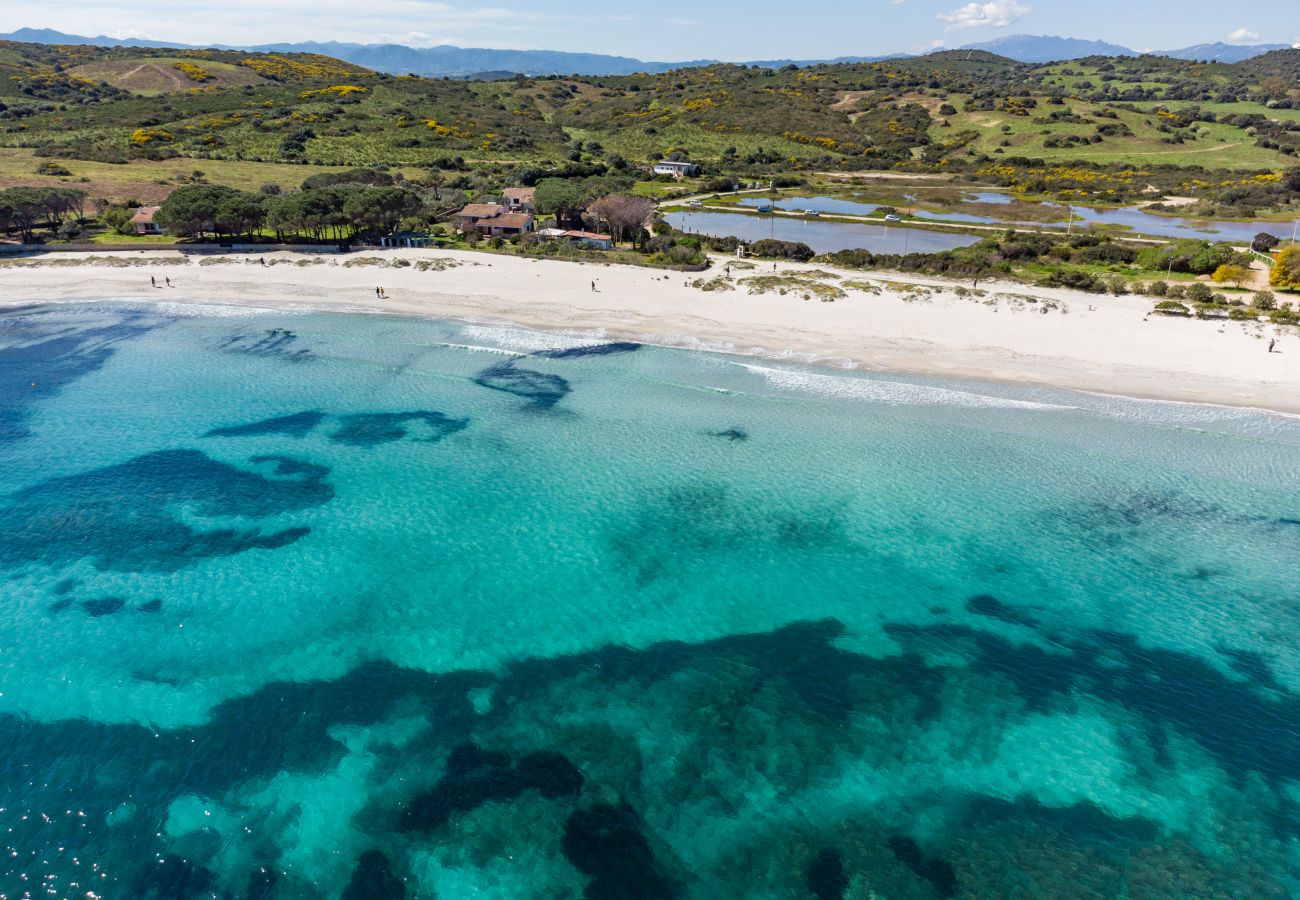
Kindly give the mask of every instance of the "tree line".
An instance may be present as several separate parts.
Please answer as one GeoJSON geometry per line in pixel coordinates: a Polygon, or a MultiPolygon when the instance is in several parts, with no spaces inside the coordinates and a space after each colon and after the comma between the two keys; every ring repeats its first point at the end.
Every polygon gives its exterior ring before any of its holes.
{"type": "Polygon", "coordinates": [[[57,230],[69,223],[75,223],[85,218],[86,192],[69,188],[17,187],[0,190],[0,232],[7,234],[17,233],[23,243],[32,242],[36,229],[43,228],[57,230]]]}
{"type": "Polygon", "coordinates": [[[351,183],[306,185],[302,189],[287,193],[273,191],[249,192],[218,185],[193,185],[179,188],[166,199],[154,217],[157,224],[176,236],[224,239],[260,236],[269,230],[281,242],[291,236],[313,240],[347,243],[361,236],[390,236],[405,224],[418,224],[445,214],[447,210],[434,191],[408,186],[351,183]]]}

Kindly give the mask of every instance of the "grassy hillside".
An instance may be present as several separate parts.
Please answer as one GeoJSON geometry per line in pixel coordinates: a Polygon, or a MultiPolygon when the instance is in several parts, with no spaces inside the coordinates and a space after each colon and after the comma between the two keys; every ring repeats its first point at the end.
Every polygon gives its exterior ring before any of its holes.
{"type": "Polygon", "coordinates": [[[75,67],[67,72],[69,76],[96,82],[104,82],[115,88],[135,94],[150,96],[193,90],[199,88],[234,88],[267,83],[252,67],[213,60],[196,60],[179,57],[160,57],[148,59],[104,60],[75,67]]]}
{"type": "Polygon", "coordinates": [[[1135,167],[1152,179],[1168,165],[1193,173],[1164,179],[1170,183],[1240,179],[1293,166],[1300,157],[1300,51],[1279,51],[1236,65],[1194,63],[1154,57],[1082,60],[1041,66],[1020,64],[982,51],[951,51],[897,61],[777,69],[721,65],[658,74],[468,82],[386,76],[320,56],[0,44],[0,149],[0,177],[35,178],[41,160],[61,160],[72,178],[121,187],[154,172],[169,174],[137,182],[142,197],[187,168],[233,173],[250,164],[323,168],[365,165],[424,166],[459,157],[475,165],[594,174],[676,154],[703,164],[707,175],[758,177],[795,173],[897,169],[928,172],[970,172],[1044,164],[1135,167]],[[80,172],[89,163],[119,166],[120,177],[80,172]]]}

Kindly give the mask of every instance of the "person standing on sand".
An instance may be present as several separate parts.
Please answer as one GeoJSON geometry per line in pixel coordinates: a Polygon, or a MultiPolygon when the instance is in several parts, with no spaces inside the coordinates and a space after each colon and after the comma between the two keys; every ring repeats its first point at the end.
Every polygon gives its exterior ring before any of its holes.
{"type": "Polygon", "coordinates": [[[1271,339],[1268,345],[1268,353],[1273,354],[1276,343],[1276,338],[1271,339]]]}
{"type": "Polygon", "coordinates": [[[154,276],[151,276],[151,286],[155,288],[157,288],[156,279],[154,276]]]}
{"type": "Polygon", "coordinates": [[[380,287],[376,287],[375,290],[377,298],[382,299],[382,290],[380,287]]]}
{"type": "Polygon", "coordinates": [[[168,288],[172,287],[169,277],[165,277],[165,281],[168,288]]]}

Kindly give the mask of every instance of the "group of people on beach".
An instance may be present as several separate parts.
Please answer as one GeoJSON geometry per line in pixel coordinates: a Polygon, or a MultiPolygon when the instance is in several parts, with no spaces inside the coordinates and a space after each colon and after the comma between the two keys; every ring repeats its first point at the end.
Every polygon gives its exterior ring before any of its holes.
{"type": "MultiPolygon", "coordinates": [[[[158,289],[162,287],[158,284],[155,276],[150,276],[151,284],[152,288],[158,289]]],[[[166,288],[170,288],[173,287],[169,277],[165,277],[166,288]]]]}
{"type": "Polygon", "coordinates": [[[382,287],[375,287],[376,297],[379,299],[388,299],[385,289],[382,287]]]}

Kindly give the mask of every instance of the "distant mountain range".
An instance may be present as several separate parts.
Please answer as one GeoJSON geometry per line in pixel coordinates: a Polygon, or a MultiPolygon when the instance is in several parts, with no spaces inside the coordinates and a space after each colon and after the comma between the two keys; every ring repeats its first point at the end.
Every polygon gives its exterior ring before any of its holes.
{"type": "MultiPolygon", "coordinates": [[[[217,45],[218,49],[322,54],[377,71],[393,74],[415,74],[430,77],[473,77],[488,75],[499,78],[505,73],[538,76],[558,74],[595,75],[615,75],[645,72],[654,73],[713,64],[718,60],[698,60],[679,62],[650,62],[621,56],[541,50],[525,51],[442,46],[417,48],[394,44],[373,45],[337,42],[303,42],[242,46],[217,45]]],[[[48,29],[23,28],[8,34],[0,34],[0,39],[28,43],[142,47],[173,49],[197,49],[190,45],[138,39],[120,40],[102,35],[93,37],[68,34],[48,29]]],[[[752,64],[774,67],[793,64],[803,66],[821,63],[872,62],[896,57],[844,57],[822,60],[778,60],[756,61],[752,64]]]]}
{"type": "MultiPolygon", "coordinates": [[[[962,48],[983,50],[1022,62],[1039,64],[1095,56],[1139,56],[1139,52],[1126,47],[1101,41],[1093,41],[1053,36],[1012,35],[985,42],[972,44],[962,48]]],[[[1288,44],[1238,45],[1219,42],[1200,44],[1175,50],[1153,51],[1155,55],[1188,60],[1207,60],[1228,63],[1240,62],[1271,51],[1291,48],[1288,44]]]]}
{"type": "Polygon", "coordinates": [[[1010,35],[989,41],[967,45],[960,49],[983,50],[1021,62],[1039,64],[1095,56],[1137,56],[1136,52],[1125,47],[1101,41],[1093,41],[1052,36],[1010,35]]]}
{"type": "MultiPolygon", "coordinates": [[[[290,52],[322,54],[384,73],[461,78],[488,76],[499,79],[514,74],[537,76],[560,74],[587,75],[618,75],[642,72],[655,73],[714,64],[717,60],[654,62],[609,55],[539,50],[505,50],[444,46],[417,48],[394,44],[377,45],[336,42],[302,42],[239,47],[218,44],[218,49],[264,52],[290,52]]],[[[1024,63],[1043,63],[1092,56],[1137,56],[1138,52],[1116,44],[1052,36],[1014,35],[961,48],[984,50],[1024,63]]],[[[0,39],[29,43],[140,47],[171,49],[199,49],[192,45],[142,39],[117,39],[102,35],[92,37],[69,34],[49,29],[22,28],[8,34],[0,34],[0,39]]],[[[1237,62],[1291,45],[1275,44],[1250,46],[1212,43],[1159,53],[1173,58],[1237,62]]],[[[901,53],[883,56],[855,56],[816,60],[755,60],[748,64],[775,68],[787,65],[807,66],[815,64],[873,62],[909,56],[901,53]]]]}
{"type": "Polygon", "coordinates": [[[1217,42],[1196,45],[1179,50],[1166,52],[1164,55],[1191,60],[1206,60],[1227,63],[1241,62],[1272,51],[1290,49],[1292,44],[1236,45],[1217,42]]]}

